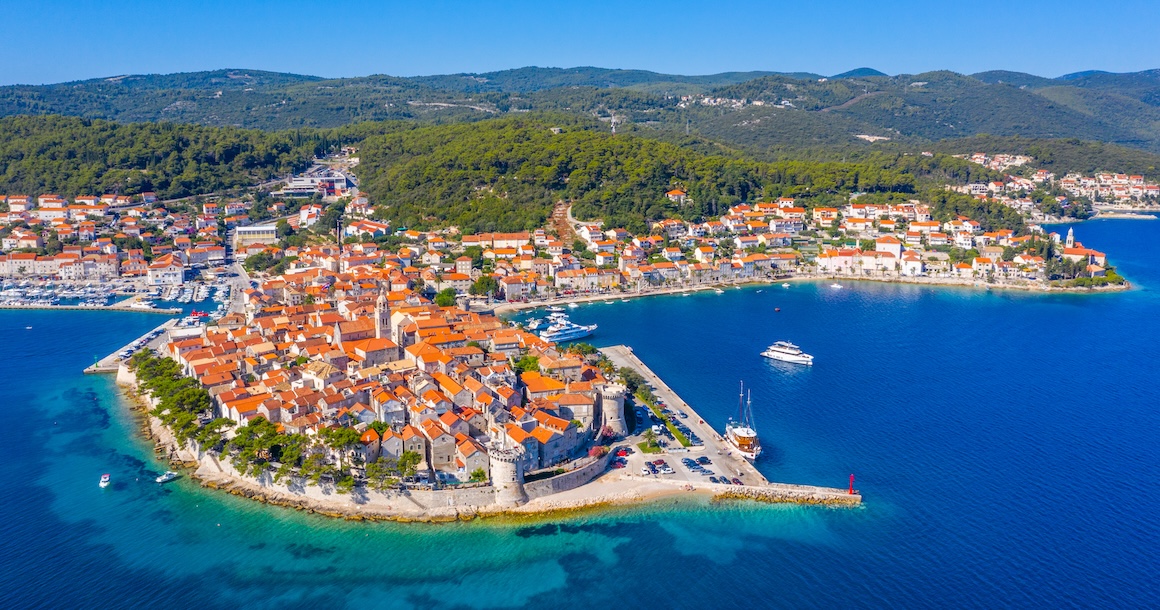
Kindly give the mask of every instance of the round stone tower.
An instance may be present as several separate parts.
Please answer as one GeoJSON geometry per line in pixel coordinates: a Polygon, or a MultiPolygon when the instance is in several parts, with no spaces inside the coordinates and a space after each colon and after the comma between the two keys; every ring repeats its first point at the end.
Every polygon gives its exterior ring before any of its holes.
{"type": "Polygon", "coordinates": [[[602,425],[609,428],[618,436],[625,436],[629,431],[626,425],[624,415],[624,407],[627,387],[617,384],[609,384],[601,387],[600,391],[601,399],[602,425]]]}
{"type": "Polygon", "coordinates": [[[493,449],[489,452],[490,464],[490,474],[495,496],[495,503],[501,506],[518,506],[527,502],[528,498],[524,488],[523,465],[523,449],[518,446],[514,448],[493,449]]]}

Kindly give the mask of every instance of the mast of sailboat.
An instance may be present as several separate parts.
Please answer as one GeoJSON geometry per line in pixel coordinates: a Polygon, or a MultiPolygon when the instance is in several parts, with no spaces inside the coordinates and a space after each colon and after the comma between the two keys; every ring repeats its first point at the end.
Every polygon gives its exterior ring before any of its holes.
{"type": "Polygon", "coordinates": [[[747,417],[746,424],[751,430],[756,430],[753,415],[751,403],[751,389],[747,396],[747,417]]]}
{"type": "Polygon", "coordinates": [[[739,404],[739,412],[738,425],[744,425],[745,420],[744,405],[744,399],[745,395],[744,384],[743,380],[740,381],[739,404]]]}

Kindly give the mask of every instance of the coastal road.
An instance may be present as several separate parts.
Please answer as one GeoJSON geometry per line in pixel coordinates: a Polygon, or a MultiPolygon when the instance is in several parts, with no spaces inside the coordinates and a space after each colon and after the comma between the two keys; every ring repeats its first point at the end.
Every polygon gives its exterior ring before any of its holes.
{"type": "MultiPolygon", "coordinates": [[[[678,474],[683,473],[693,482],[708,482],[706,477],[689,473],[680,462],[681,457],[691,457],[695,459],[700,455],[707,455],[714,462],[710,468],[719,475],[727,475],[731,478],[737,477],[747,485],[768,485],[768,480],[750,463],[739,455],[725,439],[640,360],[628,346],[619,345],[599,349],[602,353],[610,359],[617,368],[627,367],[636,371],[652,386],[657,397],[671,410],[688,414],[682,421],[705,442],[703,447],[684,450],[674,440],[664,457],[678,474]]],[[[639,475],[644,459],[636,463],[632,474],[639,475]]],[[[630,460],[630,469],[634,462],[630,460]]],[[[671,478],[677,475],[666,475],[671,478]]]]}

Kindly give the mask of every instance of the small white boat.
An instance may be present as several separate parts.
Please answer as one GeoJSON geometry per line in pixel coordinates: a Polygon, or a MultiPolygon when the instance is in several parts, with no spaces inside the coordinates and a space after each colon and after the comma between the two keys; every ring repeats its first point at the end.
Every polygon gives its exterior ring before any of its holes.
{"type": "Polygon", "coordinates": [[[725,291],[719,288],[717,288],[713,291],[717,294],[723,294],[724,292],[725,291]]]}
{"type": "Polygon", "coordinates": [[[834,283],[829,286],[833,289],[842,289],[843,287],[842,285],[838,283],[834,283]]]}
{"type": "Polygon", "coordinates": [[[565,311],[564,308],[557,306],[551,306],[547,308],[547,311],[555,313],[560,313],[565,311]]]}
{"type": "Polygon", "coordinates": [[[26,330],[32,330],[33,327],[31,326],[25,326],[26,330]]]}
{"type": "Polygon", "coordinates": [[[621,299],[621,302],[629,302],[629,299],[621,299]]]}
{"type": "Polygon", "coordinates": [[[786,289],[790,288],[791,285],[788,283],[782,283],[781,286],[786,289]]]}
{"type": "Polygon", "coordinates": [[[572,302],[568,304],[569,309],[570,308],[578,308],[579,306],[577,303],[573,302],[572,302]]]}
{"type": "Polygon", "coordinates": [[[100,488],[105,488],[109,486],[111,482],[111,475],[106,473],[101,476],[99,484],[100,488]]]}
{"type": "Polygon", "coordinates": [[[171,481],[176,479],[180,476],[178,473],[171,471],[167,471],[156,478],[155,482],[159,484],[163,484],[171,481]]]}
{"type": "Polygon", "coordinates": [[[755,292],[759,293],[763,292],[763,289],[760,289],[755,292]]]}

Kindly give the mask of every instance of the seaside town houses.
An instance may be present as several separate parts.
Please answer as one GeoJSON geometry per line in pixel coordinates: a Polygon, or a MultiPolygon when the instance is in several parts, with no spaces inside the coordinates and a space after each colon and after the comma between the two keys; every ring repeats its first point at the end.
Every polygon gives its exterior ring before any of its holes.
{"type": "Polygon", "coordinates": [[[360,433],[357,453],[365,462],[384,457],[397,459],[407,450],[421,456],[419,470],[447,482],[469,482],[478,471],[488,472],[491,451],[523,448],[520,459],[526,472],[549,467],[583,456],[601,428],[600,411],[605,392],[614,387],[598,368],[490,315],[434,305],[410,289],[392,289],[391,271],[366,265],[346,274],[319,267],[271,279],[248,292],[245,319],[205,330],[201,335],[171,340],[163,350],[212,395],[216,414],[242,425],[260,416],[289,432],[317,436],[326,428],[353,427],[360,433]],[[538,370],[517,371],[512,362],[525,357],[538,358],[538,370]],[[314,304],[290,304],[287,295],[312,294],[314,304]]]}
{"type": "MultiPolygon", "coordinates": [[[[184,283],[189,268],[222,266],[226,261],[226,249],[220,230],[221,226],[232,228],[248,224],[251,202],[240,200],[209,201],[198,206],[182,205],[161,206],[152,192],[131,197],[111,194],[75,197],[70,201],[56,194],[0,196],[0,277],[12,278],[102,281],[121,277],[139,278],[154,287],[184,283]]],[[[271,213],[278,213],[286,204],[276,203],[268,207],[271,213]]],[[[271,227],[270,238],[276,237],[271,227]]]]}

